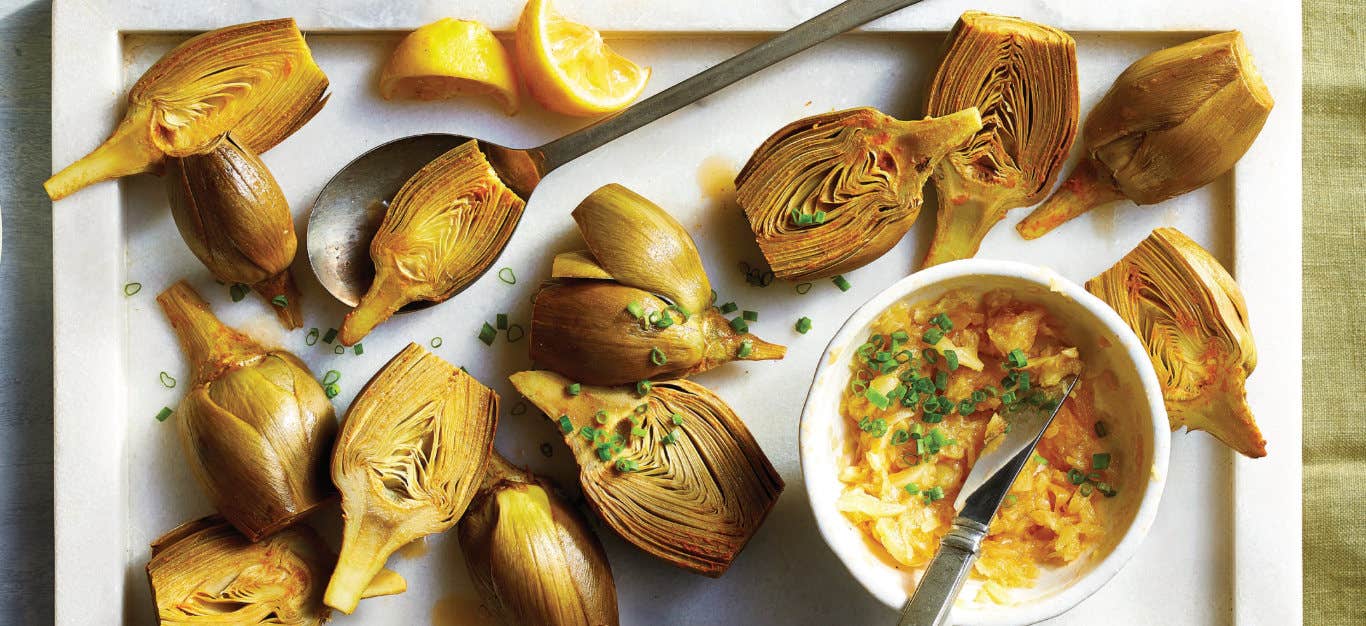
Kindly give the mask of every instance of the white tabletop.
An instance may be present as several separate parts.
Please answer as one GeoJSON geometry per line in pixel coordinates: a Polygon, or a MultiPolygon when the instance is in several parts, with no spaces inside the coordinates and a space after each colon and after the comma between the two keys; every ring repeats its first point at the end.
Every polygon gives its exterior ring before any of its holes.
{"type": "Polygon", "coordinates": [[[42,1],[0,0],[0,173],[0,206],[3,211],[3,241],[0,259],[0,409],[0,539],[0,624],[40,624],[52,622],[52,495],[51,206],[40,185],[49,173],[50,155],[49,108],[50,6],[42,1]]]}

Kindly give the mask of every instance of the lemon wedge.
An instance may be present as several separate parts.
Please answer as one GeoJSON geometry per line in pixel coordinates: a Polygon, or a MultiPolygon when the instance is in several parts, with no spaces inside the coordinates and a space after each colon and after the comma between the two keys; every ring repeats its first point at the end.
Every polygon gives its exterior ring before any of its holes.
{"type": "Polygon", "coordinates": [[[570,22],[554,11],[548,0],[529,0],[518,22],[515,39],[519,65],[530,94],[547,109],[564,114],[578,116],[592,116],[619,111],[635,100],[643,90],[650,76],[650,69],[641,67],[618,54],[605,44],[598,32],[581,24],[570,22]]]}
{"type": "Polygon", "coordinates": [[[489,95],[498,100],[507,114],[514,114],[519,106],[516,75],[508,52],[490,30],[479,22],[445,18],[418,28],[400,42],[381,73],[380,92],[385,99],[401,98],[425,100],[439,100],[464,95],[489,95]]]}

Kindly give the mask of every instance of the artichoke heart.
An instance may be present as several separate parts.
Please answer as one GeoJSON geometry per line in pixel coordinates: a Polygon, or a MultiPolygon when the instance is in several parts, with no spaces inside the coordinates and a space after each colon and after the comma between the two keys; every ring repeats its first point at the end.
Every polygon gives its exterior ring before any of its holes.
{"type": "Polygon", "coordinates": [[[736,359],[763,360],[783,358],[786,349],[736,329],[711,303],[712,290],[694,242],[680,223],[661,208],[623,186],[611,184],[594,191],[572,213],[590,250],[564,253],[554,258],[551,281],[540,288],[534,299],[530,337],[530,357],[537,363],[587,384],[608,385],[630,383],[660,377],[679,377],[703,371],[736,359]]]}
{"type": "Polygon", "coordinates": [[[308,367],[290,352],[265,349],[247,336],[221,323],[193,288],[181,280],[157,297],[192,367],[192,385],[177,411],[180,439],[189,465],[222,516],[254,542],[299,519],[336,496],[327,478],[327,460],[338,430],[332,404],[308,367]]]}
{"type": "Polygon", "coordinates": [[[594,511],[626,541],[677,567],[713,577],[721,576],[761,525],[785,486],[782,480],[740,418],[718,397],[700,385],[684,380],[658,382],[643,399],[624,387],[581,387],[577,396],[564,392],[571,380],[549,371],[523,371],[509,377],[515,388],[555,422],[578,463],[581,489],[594,511]]]}
{"type": "Polygon", "coordinates": [[[1154,204],[1204,186],[1232,169],[1258,136],[1274,104],[1239,31],[1228,31],[1155,52],[1129,65],[1087,117],[1082,130],[1084,157],[1052,197],[1016,226],[1026,239],[1034,239],[1097,206],[1126,197],[1139,205],[1154,204]]]}
{"type": "Polygon", "coordinates": [[[273,306],[282,323],[289,329],[300,328],[303,322],[299,294],[289,269],[296,253],[297,241],[291,212],[282,190],[263,162],[230,134],[225,134],[202,153],[168,159],[166,186],[173,218],[186,244],[219,281],[250,285],[273,306]]]}
{"type": "MultiPolygon", "coordinates": [[[[286,529],[260,542],[249,542],[220,517],[208,517],[183,524],[157,539],[151,546],[151,559],[146,568],[160,622],[164,626],[207,624],[314,626],[327,622],[332,612],[322,604],[323,581],[334,556],[310,527],[302,525],[286,529]]],[[[402,593],[407,583],[395,572],[384,570],[364,592],[365,598],[402,593]]]]}
{"type": "Polygon", "coordinates": [[[803,118],[780,129],[759,146],[736,178],[737,201],[743,209],[762,253],[779,279],[804,280],[828,277],[859,268],[883,255],[900,241],[920,213],[923,184],[942,158],[973,136],[983,125],[977,110],[970,108],[937,118],[902,122],[871,108],[858,108],[803,118]]]}
{"type": "Polygon", "coordinates": [[[970,106],[979,108],[983,127],[963,146],[941,161],[933,177],[939,202],[935,234],[923,266],[975,256],[985,235],[1014,208],[1036,204],[1052,188],[1076,136],[1079,113],[1075,41],[1061,30],[1015,18],[970,11],[962,15],[949,36],[947,48],[931,84],[927,101],[927,115],[944,115],[970,106]]]}
{"type": "Polygon", "coordinates": [[[484,273],[505,246],[521,216],[526,202],[505,185],[475,140],[471,140],[439,156],[406,181],[389,206],[378,232],[371,241],[370,252],[377,275],[355,310],[348,313],[339,331],[343,345],[353,345],[408,303],[422,300],[442,303],[484,273]]]}
{"type": "Polygon", "coordinates": [[[1087,289],[1113,307],[1144,343],[1159,379],[1172,429],[1205,430],[1238,452],[1253,458],[1266,456],[1265,441],[1246,402],[1245,382],[1256,365],[1256,353],[1243,296],[1234,279],[1207,251],[1177,229],[1160,227],[1115,265],[1086,283],[1087,289]]]}
{"type": "Polygon", "coordinates": [[[458,526],[459,539],[469,572],[485,604],[510,626],[614,626],[619,623],[616,594],[611,571],[604,550],[584,518],[561,498],[550,483],[512,465],[495,451],[491,457],[482,485],[458,526]]]}
{"type": "Polygon", "coordinates": [[[417,345],[409,344],[369,381],[349,409],[332,457],[332,478],[341,493],[344,524],[341,554],[325,594],[324,603],[349,615],[355,609],[363,591],[395,550],[418,538],[450,529],[464,512],[485,473],[497,420],[498,396],[468,374],[417,345]]]}
{"type": "Polygon", "coordinates": [[[293,19],[286,18],[231,26],[198,35],[175,47],[147,70],[129,92],[127,113],[112,135],[98,148],[53,176],[43,184],[51,200],[58,200],[92,183],[133,174],[159,171],[165,158],[200,153],[215,143],[220,135],[232,130],[237,140],[252,153],[262,154],[285,139],[311,119],[325,105],[328,80],[316,63],[293,19]]]}

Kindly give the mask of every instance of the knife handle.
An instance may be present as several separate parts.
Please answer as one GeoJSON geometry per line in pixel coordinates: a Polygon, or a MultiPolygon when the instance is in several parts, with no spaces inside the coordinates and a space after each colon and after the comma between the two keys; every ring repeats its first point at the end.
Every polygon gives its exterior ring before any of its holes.
{"type": "Polygon", "coordinates": [[[898,626],[939,626],[946,623],[954,602],[961,590],[978,555],[981,543],[988,530],[987,526],[963,517],[954,519],[953,527],[945,536],[936,554],[930,563],[913,594],[903,607],[898,626]]]}

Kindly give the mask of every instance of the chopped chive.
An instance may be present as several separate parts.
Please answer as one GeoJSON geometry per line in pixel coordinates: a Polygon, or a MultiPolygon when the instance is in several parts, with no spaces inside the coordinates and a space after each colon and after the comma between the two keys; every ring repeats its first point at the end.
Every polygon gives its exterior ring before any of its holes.
{"type": "Polygon", "coordinates": [[[1018,391],[1024,392],[1030,390],[1030,376],[1029,372],[1021,371],[1017,379],[1018,391]]]}
{"type": "Polygon", "coordinates": [[[509,325],[509,319],[508,314],[504,313],[498,313],[496,316],[496,326],[497,330],[504,330],[508,329],[509,325]]]}
{"type": "Polygon", "coordinates": [[[893,345],[897,346],[904,343],[909,340],[909,334],[904,330],[898,330],[890,334],[893,345]]]}
{"type": "Polygon", "coordinates": [[[942,487],[936,486],[923,492],[928,502],[934,502],[944,498],[944,493],[942,487]]]}
{"type": "Polygon", "coordinates": [[[652,383],[648,380],[641,380],[636,383],[636,391],[638,395],[645,396],[649,394],[652,388],[652,383]]]}
{"type": "Polygon", "coordinates": [[[900,445],[905,443],[910,440],[910,433],[904,429],[897,429],[893,434],[890,442],[894,445],[900,445]]]}
{"type": "Polygon", "coordinates": [[[569,384],[566,388],[566,392],[571,396],[578,396],[581,391],[581,384],[576,382],[569,384]]]}
{"type": "Polygon", "coordinates": [[[1108,433],[1108,427],[1104,421],[1096,421],[1094,424],[1094,430],[1098,438],[1104,438],[1108,433]]]}
{"type": "Polygon", "coordinates": [[[236,283],[231,286],[229,291],[232,302],[239,302],[244,299],[249,288],[244,284],[236,283]]]}
{"type": "Polygon", "coordinates": [[[161,384],[167,388],[174,388],[177,383],[176,379],[167,372],[165,371],[161,371],[159,376],[161,384]]]}
{"type": "Polygon", "coordinates": [[[824,211],[817,211],[812,214],[813,223],[818,224],[822,224],[827,220],[828,214],[824,211]]]}
{"type": "Polygon", "coordinates": [[[670,418],[673,424],[682,426],[683,422],[683,416],[679,413],[675,412],[670,415],[670,418]]]}
{"type": "Polygon", "coordinates": [[[650,357],[650,362],[657,366],[662,366],[668,362],[667,355],[657,347],[651,348],[650,357]]]}
{"type": "Polygon", "coordinates": [[[1018,497],[1014,494],[1007,494],[1003,500],[1003,506],[1008,508],[1013,506],[1018,502],[1018,497]]]}
{"type": "Polygon", "coordinates": [[[623,472],[632,472],[637,471],[638,467],[637,463],[633,460],[629,459],[619,459],[616,463],[617,470],[623,472]]]}
{"type": "Polygon", "coordinates": [[[595,451],[599,459],[604,462],[611,460],[614,455],[614,451],[610,443],[601,443],[595,447],[595,451]]]}
{"type": "Polygon", "coordinates": [[[737,358],[741,358],[741,359],[749,357],[753,351],[753,344],[750,340],[746,339],[742,340],[736,354],[737,358]]]}
{"type": "Polygon", "coordinates": [[[946,389],[948,382],[948,376],[947,372],[941,371],[935,372],[934,381],[934,385],[937,389],[942,390],[946,389]]]}
{"type": "Polygon", "coordinates": [[[810,291],[812,287],[812,283],[808,282],[803,282],[805,283],[800,283],[795,286],[796,293],[800,295],[804,295],[810,291]]]}
{"type": "Polygon", "coordinates": [[[1083,483],[1079,488],[1079,493],[1084,497],[1089,497],[1093,491],[1093,487],[1091,483],[1083,483]]]}
{"type": "Polygon", "coordinates": [[[318,328],[311,328],[305,338],[305,344],[308,346],[316,345],[320,337],[320,332],[318,328]]]}
{"type": "Polygon", "coordinates": [[[163,422],[167,420],[173,413],[172,409],[168,407],[164,407],[156,414],[155,419],[159,422],[163,422]]]}
{"type": "Polygon", "coordinates": [[[871,403],[881,409],[886,409],[890,406],[891,400],[883,394],[869,387],[864,394],[865,398],[871,403]]]}
{"type": "Polygon", "coordinates": [[[1099,453],[1093,454],[1092,461],[1092,468],[1098,470],[1103,470],[1108,469],[1111,461],[1111,455],[1108,453],[1099,453]]]}
{"type": "Polygon", "coordinates": [[[609,419],[606,410],[598,410],[594,415],[594,421],[601,425],[606,425],[609,419]]]}
{"type": "Polygon", "coordinates": [[[499,270],[498,275],[499,279],[509,285],[516,284],[517,278],[513,270],[509,267],[504,267],[499,270]]]}
{"type": "Polygon", "coordinates": [[[983,387],[983,391],[988,395],[992,397],[1000,397],[1000,390],[993,386],[989,385],[983,387]]]}
{"type": "Polygon", "coordinates": [[[972,402],[976,403],[980,403],[986,400],[987,396],[982,390],[976,390],[971,393],[970,397],[972,402]]]}
{"type": "Polygon", "coordinates": [[[929,328],[922,336],[922,341],[927,344],[934,345],[943,339],[943,332],[937,328],[929,328]]]}
{"type": "Polygon", "coordinates": [[[959,360],[956,351],[951,349],[947,349],[943,353],[948,369],[952,371],[957,369],[959,366],[959,360]]]}
{"type": "Polygon", "coordinates": [[[808,317],[800,317],[795,326],[796,331],[801,334],[805,334],[811,330],[812,326],[812,320],[808,317]]]}
{"type": "Polygon", "coordinates": [[[579,431],[580,436],[589,441],[591,441],[595,438],[597,430],[591,426],[583,426],[579,431]]]}
{"type": "Polygon", "coordinates": [[[918,494],[920,490],[916,483],[912,482],[905,485],[903,488],[906,492],[913,496],[918,494]]]}
{"type": "Polygon", "coordinates": [[[743,317],[736,317],[731,320],[730,325],[735,332],[742,333],[748,333],[748,327],[743,317]]]}
{"type": "Polygon", "coordinates": [[[1001,399],[1002,403],[1008,405],[1016,403],[1016,395],[1013,391],[1002,394],[1001,399]]]}
{"type": "Polygon", "coordinates": [[[575,429],[569,416],[566,414],[560,416],[557,421],[562,433],[570,433],[575,429]]]}
{"type": "Polygon", "coordinates": [[[493,343],[497,333],[496,329],[485,321],[480,331],[478,337],[480,341],[489,346],[493,343]]]}
{"type": "Polygon", "coordinates": [[[642,305],[638,302],[631,302],[626,307],[626,311],[636,319],[641,319],[645,313],[642,305]]]}
{"type": "Polygon", "coordinates": [[[837,275],[832,278],[832,282],[843,292],[848,292],[851,288],[851,284],[846,278],[841,275],[837,275]]]}
{"type": "Polygon", "coordinates": [[[1117,495],[1117,490],[1107,483],[1105,482],[1096,482],[1096,490],[1098,491],[1108,498],[1117,495]]]}
{"type": "Polygon", "coordinates": [[[328,370],[322,380],[322,384],[326,385],[339,382],[341,375],[339,371],[335,370],[328,370]]]}
{"type": "Polygon", "coordinates": [[[718,294],[715,289],[711,289],[710,294],[710,298],[709,303],[714,305],[718,298],[718,294]]]}
{"type": "Polygon", "coordinates": [[[1068,470],[1067,474],[1067,478],[1073,485],[1079,485],[1086,481],[1084,473],[1077,469],[1073,468],[1068,470]]]}
{"type": "Polygon", "coordinates": [[[959,414],[965,416],[971,415],[976,409],[975,404],[970,400],[964,400],[959,402],[958,407],[959,414]]]}
{"type": "Polygon", "coordinates": [[[937,314],[930,319],[930,323],[931,323],[939,327],[939,329],[945,332],[952,330],[954,326],[951,320],[945,313],[942,312],[937,314]]]}
{"type": "Polygon", "coordinates": [[[719,308],[719,312],[723,314],[728,314],[732,313],[738,309],[738,305],[733,301],[722,304],[719,308]]]}
{"type": "Polygon", "coordinates": [[[525,336],[525,330],[518,324],[510,324],[507,330],[506,337],[508,342],[511,343],[517,342],[525,336]]]}
{"type": "Polygon", "coordinates": [[[672,326],[675,322],[666,309],[665,309],[653,323],[656,328],[660,329],[664,329],[672,326]]]}
{"type": "Polygon", "coordinates": [[[1026,366],[1028,362],[1027,357],[1022,349],[1017,348],[1010,351],[1007,356],[1007,365],[1012,368],[1022,368],[1026,366]]]}
{"type": "Polygon", "coordinates": [[[334,328],[330,328],[324,335],[322,339],[323,343],[331,344],[335,339],[338,333],[338,330],[334,328]]]}
{"type": "Polygon", "coordinates": [[[356,356],[361,356],[364,352],[363,343],[358,343],[353,346],[353,351],[356,356]]]}
{"type": "Polygon", "coordinates": [[[742,317],[745,321],[750,322],[758,322],[758,313],[754,311],[748,310],[743,310],[742,313],[742,317]]]}
{"type": "Polygon", "coordinates": [[[1047,459],[1041,455],[1036,452],[1032,455],[1034,460],[1041,465],[1047,465],[1048,463],[1047,459]]]}
{"type": "Polygon", "coordinates": [[[639,427],[634,427],[630,430],[632,435],[638,437],[645,437],[648,435],[648,431],[646,429],[639,427]]]}
{"type": "Polygon", "coordinates": [[[142,284],[137,282],[131,282],[124,285],[123,291],[126,296],[133,296],[140,292],[142,288],[142,284]]]}
{"type": "Polygon", "coordinates": [[[334,384],[328,384],[324,386],[324,392],[327,398],[331,399],[336,397],[340,393],[340,389],[338,385],[334,384]]]}
{"type": "Polygon", "coordinates": [[[345,353],[345,346],[341,344],[337,344],[334,348],[334,354],[340,355],[345,353]]]}
{"type": "Polygon", "coordinates": [[[922,351],[922,356],[927,363],[933,364],[937,363],[939,356],[938,351],[933,348],[927,348],[922,351]]]}
{"type": "Polygon", "coordinates": [[[274,305],[281,308],[285,308],[289,306],[289,302],[287,297],[282,294],[281,295],[277,295],[272,298],[271,301],[274,305]]]}
{"type": "Polygon", "coordinates": [[[443,344],[443,339],[439,336],[430,339],[430,346],[433,348],[440,348],[443,344]]]}

